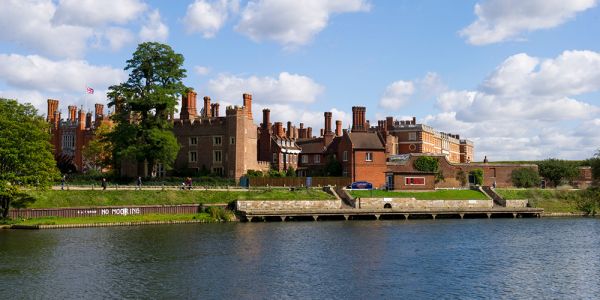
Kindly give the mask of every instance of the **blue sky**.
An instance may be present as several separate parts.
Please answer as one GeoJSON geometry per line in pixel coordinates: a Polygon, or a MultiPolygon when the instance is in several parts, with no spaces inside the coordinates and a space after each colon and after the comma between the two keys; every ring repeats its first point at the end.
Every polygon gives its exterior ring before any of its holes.
{"type": "Polygon", "coordinates": [[[263,106],[271,108],[273,121],[303,122],[318,129],[322,127],[323,111],[332,111],[334,119],[342,119],[345,127],[350,126],[351,105],[365,105],[372,124],[386,116],[417,119],[442,131],[457,133],[475,142],[476,160],[486,155],[493,160],[539,159],[551,157],[578,159],[590,157],[600,146],[600,40],[600,11],[597,0],[490,0],[468,1],[288,0],[192,0],[187,1],[99,0],[0,0],[0,96],[33,103],[44,114],[47,98],[60,99],[63,112],[70,103],[91,109],[95,101],[104,103],[107,87],[124,80],[127,75],[122,69],[138,43],[144,41],[166,42],[186,57],[187,85],[225,105],[241,104],[241,94],[248,91],[254,95],[254,116],[259,123],[263,106]],[[86,85],[96,89],[95,95],[85,95],[86,85]]]}

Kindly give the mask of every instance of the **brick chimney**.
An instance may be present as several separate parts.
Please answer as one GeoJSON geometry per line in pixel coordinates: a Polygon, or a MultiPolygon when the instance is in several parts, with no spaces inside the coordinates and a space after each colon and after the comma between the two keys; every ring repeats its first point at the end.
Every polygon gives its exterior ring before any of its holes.
{"type": "Polygon", "coordinates": [[[86,113],[82,110],[84,109],[80,109],[79,111],[78,118],[79,129],[83,130],[84,129],[87,127],[86,124],[86,113]]]}
{"type": "Polygon", "coordinates": [[[212,116],[211,105],[211,98],[207,96],[204,96],[203,99],[203,113],[202,117],[206,117],[209,118],[212,116]]]}
{"type": "Polygon", "coordinates": [[[299,131],[298,129],[299,134],[299,138],[306,138],[306,129],[304,127],[304,123],[300,123],[299,126],[299,131]]]}
{"type": "Polygon", "coordinates": [[[246,110],[248,114],[248,118],[251,119],[252,119],[252,95],[250,94],[244,93],[243,96],[243,107],[247,109],[246,110]]]}
{"type": "Polygon", "coordinates": [[[415,125],[416,123],[416,117],[413,117],[412,120],[412,125],[415,125]]]}
{"type": "Polygon", "coordinates": [[[182,105],[180,115],[180,119],[185,120],[193,119],[195,118],[197,114],[196,105],[196,101],[197,93],[193,90],[189,89],[186,95],[182,95],[182,105]]]}
{"type": "Polygon", "coordinates": [[[333,133],[332,130],[332,122],[331,124],[332,118],[332,113],[330,112],[324,112],[324,134],[333,133]]]}
{"type": "Polygon", "coordinates": [[[214,117],[219,117],[219,109],[220,105],[219,103],[215,103],[210,105],[211,111],[211,116],[214,117]]]}
{"type": "Polygon", "coordinates": [[[324,136],[324,129],[320,129],[320,135],[321,137],[324,136]]]}
{"type": "Polygon", "coordinates": [[[366,131],[366,121],[365,119],[366,109],[365,107],[353,106],[352,109],[353,117],[352,132],[358,132],[362,131],[362,132],[366,131]]]}
{"type": "Polygon", "coordinates": [[[312,132],[312,127],[308,127],[307,130],[307,138],[311,138],[313,137],[312,132]]]}
{"type": "Polygon", "coordinates": [[[386,119],[385,126],[387,131],[392,130],[393,128],[393,117],[386,117],[386,119]]]}
{"type": "Polygon", "coordinates": [[[51,123],[54,123],[55,121],[55,112],[57,111],[59,102],[58,100],[50,99],[48,99],[47,102],[48,106],[47,115],[47,121],[51,123]]]}
{"type": "Polygon", "coordinates": [[[56,111],[55,110],[53,119],[54,123],[54,127],[56,130],[59,126],[61,118],[61,113],[58,111],[56,111]]]}
{"type": "Polygon", "coordinates": [[[69,105],[68,107],[69,115],[69,119],[71,122],[75,122],[76,120],[77,111],[77,107],[73,105],[69,105]]]}
{"type": "Polygon", "coordinates": [[[263,115],[262,128],[263,128],[268,131],[267,132],[271,130],[270,115],[270,110],[268,109],[263,109],[263,115]]]}
{"type": "Polygon", "coordinates": [[[288,138],[293,138],[292,124],[291,121],[288,121],[287,124],[287,128],[286,133],[288,138]]]}
{"type": "Polygon", "coordinates": [[[342,136],[342,121],[340,120],[336,120],[336,131],[335,129],[336,136],[342,136]]]}
{"type": "Polygon", "coordinates": [[[284,130],[282,123],[283,122],[275,122],[274,125],[274,134],[277,136],[282,138],[285,137],[284,130]]]}

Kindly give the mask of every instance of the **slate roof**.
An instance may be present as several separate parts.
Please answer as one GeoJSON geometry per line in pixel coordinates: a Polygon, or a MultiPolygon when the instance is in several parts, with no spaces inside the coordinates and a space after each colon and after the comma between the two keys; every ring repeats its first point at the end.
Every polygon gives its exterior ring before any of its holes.
{"type": "Polygon", "coordinates": [[[325,149],[322,138],[314,138],[316,139],[304,140],[298,142],[298,146],[302,149],[302,153],[310,153],[312,154],[323,153],[325,149]]]}
{"type": "Polygon", "coordinates": [[[377,133],[373,132],[349,132],[348,135],[350,139],[354,149],[375,150],[385,150],[385,147],[382,141],[379,137],[377,133]]]}

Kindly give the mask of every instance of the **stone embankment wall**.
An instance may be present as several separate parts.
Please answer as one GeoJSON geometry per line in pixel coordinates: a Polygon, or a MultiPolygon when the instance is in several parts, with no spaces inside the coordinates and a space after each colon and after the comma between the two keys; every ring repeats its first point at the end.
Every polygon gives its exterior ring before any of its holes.
{"type": "Polygon", "coordinates": [[[36,209],[11,209],[8,215],[12,218],[22,218],[57,217],[85,217],[94,216],[117,215],[132,215],[155,214],[188,214],[197,213],[202,210],[202,206],[198,204],[191,204],[187,205],[170,205],[166,206],[160,205],[136,206],[93,207],[56,208],[36,209]]]}
{"type": "Polygon", "coordinates": [[[493,207],[493,200],[417,200],[414,198],[356,198],[356,204],[357,208],[366,209],[381,209],[385,208],[386,204],[390,204],[392,209],[437,209],[470,208],[484,208],[488,209],[493,207]]]}
{"type": "Polygon", "coordinates": [[[528,201],[529,200],[505,200],[506,202],[506,207],[515,208],[523,208],[527,207],[528,201]]]}
{"type": "Polygon", "coordinates": [[[236,203],[236,207],[238,211],[261,210],[295,210],[326,209],[339,209],[341,206],[341,200],[261,200],[263,201],[253,200],[249,201],[243,200],[238,200],[236,203]]]}

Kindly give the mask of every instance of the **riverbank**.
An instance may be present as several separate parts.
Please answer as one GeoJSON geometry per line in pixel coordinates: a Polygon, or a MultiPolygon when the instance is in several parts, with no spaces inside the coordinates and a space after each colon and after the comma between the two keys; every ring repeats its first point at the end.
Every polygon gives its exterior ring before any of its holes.
{"type": "Polygon", "coordinates": [[[502,197],[507,200],[524,199],[528,199],[530,207],[543,208],[546,216],[551,216],[551,214],[564,215],[585,215],[585,212],[579,207],[578,202],[581,199],[583,191],[579,190],[566,190],[544,189],[496,189],[496,192],[502,197]]]}
{"type": "Polygon", "coordinates": [[[333,200],[334,196],[319,189],[297,189],[293,190],[280,188],[253,189],[246,191],[208,190],[119,190],[64,190],[31,191],[30,194],[37,200],[28,206],[28,208],[55,208],[78,207],[114,206],[135,205],[166,205],[199,204],[229,203],[236,200],[302,200],[306,199],[317,200],[333,200]]]}

